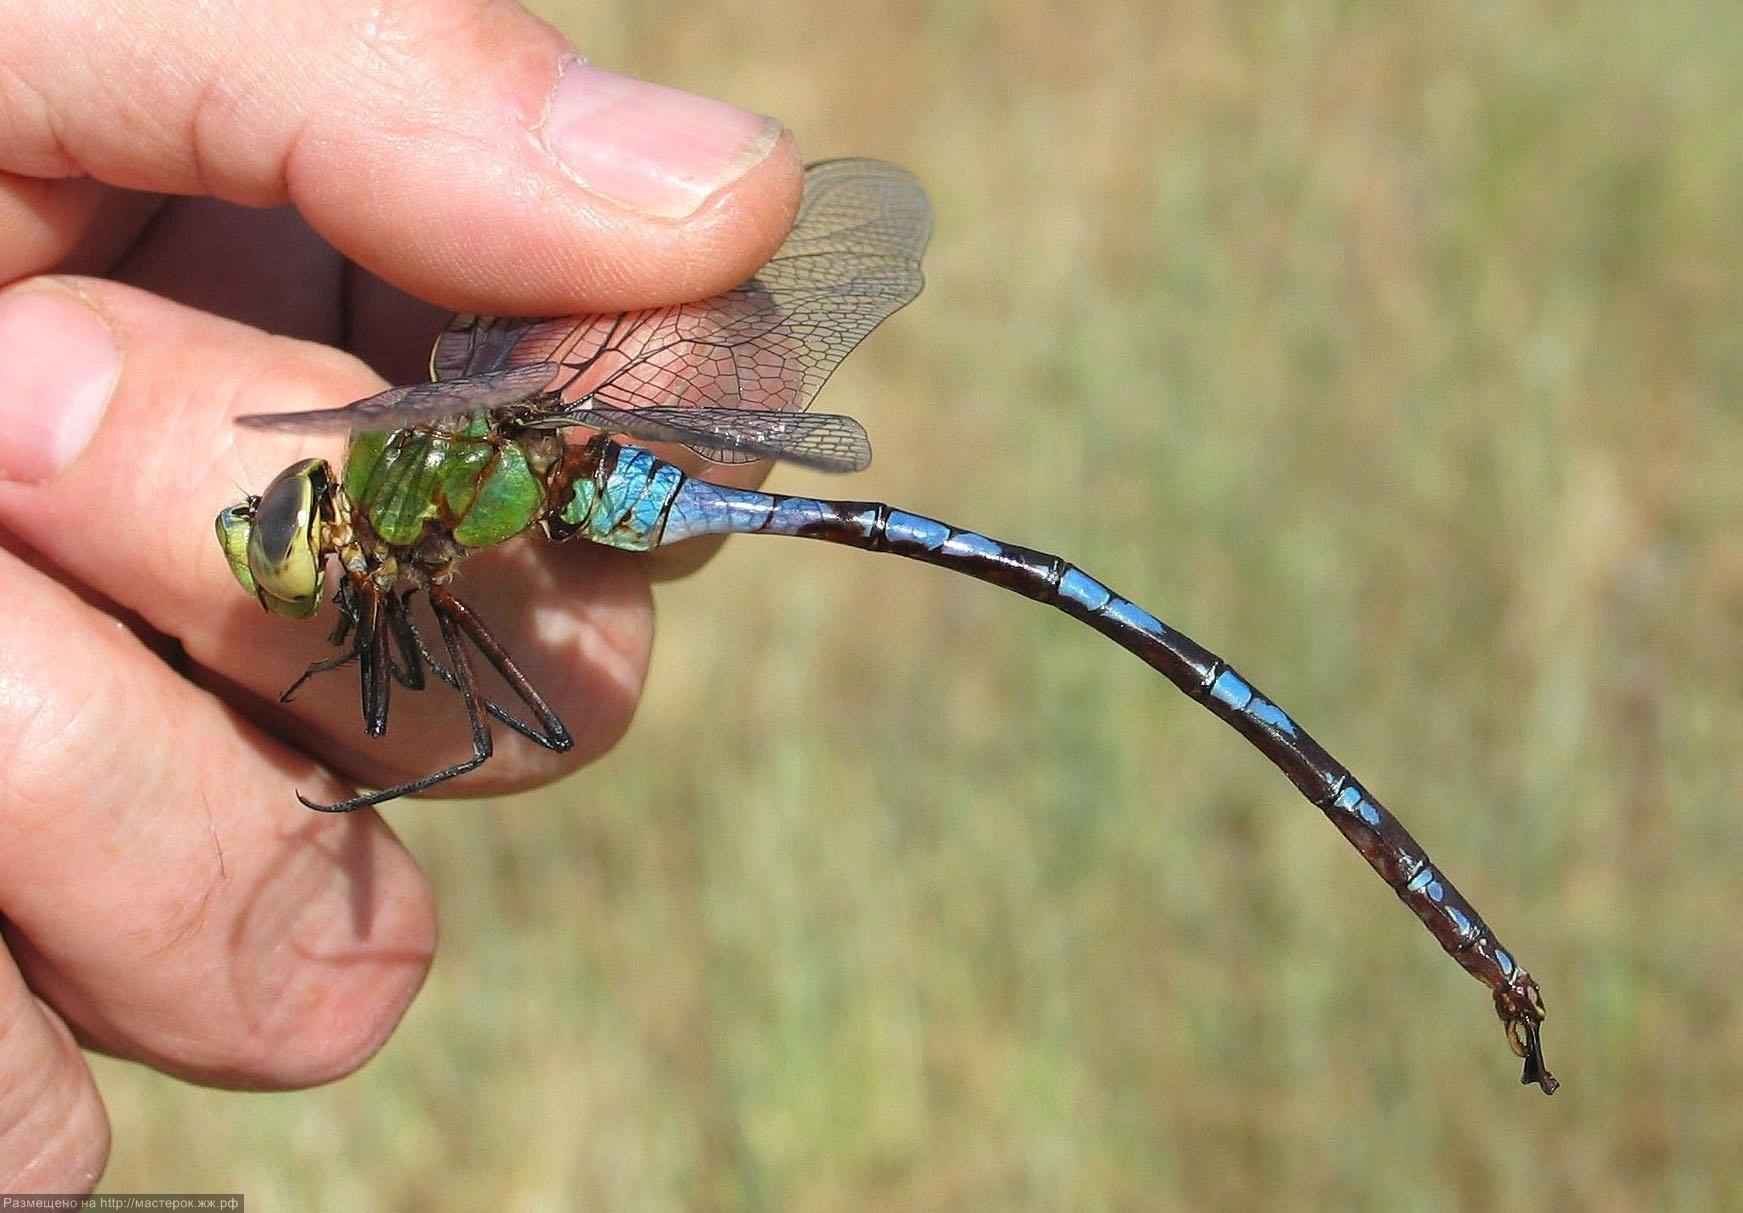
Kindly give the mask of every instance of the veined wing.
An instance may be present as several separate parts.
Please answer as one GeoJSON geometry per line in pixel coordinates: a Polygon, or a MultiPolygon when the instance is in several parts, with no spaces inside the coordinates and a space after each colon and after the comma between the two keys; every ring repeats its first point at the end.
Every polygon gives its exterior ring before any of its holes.
{"type": "Polygon", "coordinates": [[[771,261],[748,282],[707,300],[625,314],[533,319],[458,316],[438,341],[432,359],[432,372],[440,381],[495,372],[523,364],[556,363],[560,369],[548,385],[554,399],[571,404],[557,411],[583,425],[604,418],[606,410],[691,410],[698,440],[685,443],[716,462],[742,462],[771,456],[739,441],[756,424],[730,415],[742,411],[795,413],[804,410],[847,354],[885,318],[915,297],[924,283],[920,263],[930,232],[930,207],[916,178],[897,166],[871,160],[837,160],[808,167],[801,209],[788,239],[771,261]]]}
{"type": "Polygon", "coordinates": [[[461,379],[436,381],[396,387],[345,406],[317,410],[269,414],[252,414],[236,417],[236,423],[250,428],[306,432],[350,432],[397,428],[419,420],[427,422],[446,417],[511,406],[531,400],[544,392],[560,369],[552,364],[528,364],[461,379]]]}
{"type": "Polygon", "coordinates": [[[856,470],[870,462],[864,431],[846,418],[821,419],[812,426],[793,424],[845,356],[883,320],[917,295],[924,283],[919,263],[930,233],[930,207],[917,179],[900,167],[872,160],[836,160],[808,167],[799,215],[781,251],[751,280],[710,299],[627,314],[533,318],[455,316],[432,353],[433,382],[392,389],[341,408],[239,418],[247,426],[301,431],[377,430],[539,400],[535,410],[551,420],[590,426],[655,441],[680,441],[713,461],[731,463],[777,457],[832,470],[856,470]],[[766,414],[788,414],[785,427],[760,418],[766,414]],[[638,421],[631,413],[659,412],[638,421]]]}
{"type": "Polygon", "coordinates": [[[827,472],[863,471],[871,461],[871,444],[862,426],[851,417],[836,414],[788,413],[746,409],[657,406],[635,409],[598,405],[566,412],[552,421],[584,425],[647,442],[680,443],[718,463],[775,459],[827,472]]]}

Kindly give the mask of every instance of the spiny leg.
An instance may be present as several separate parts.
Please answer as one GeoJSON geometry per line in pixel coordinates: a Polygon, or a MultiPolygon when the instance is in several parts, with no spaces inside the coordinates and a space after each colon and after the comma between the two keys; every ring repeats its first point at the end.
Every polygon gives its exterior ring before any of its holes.
{"type": "Polygon", "coordinates": [[[391,687],[390,672],[392,661],[388,646],[387,612],[383,609],[381,592],[371,587],[364,594],[364,607],[358,620],[358,632],[362,710],[368,734],[378,737],[385,734],[389,716],[391,687]]]}
{"type": "Polygon", "coordinates": [[[289,703],[304,684],[314,676],[340,668],[361,658],[368,641],[368,632],[359,626],[359,614],[355,599],[355,591],[350,577],[346,577],[332,599],[339,612],[339,617],[328,639],[330,644],[336,646],[343,645],[355,627],[356,633],[349,650],[311,663],[279,696],[279,703],[289,703]]]}
{"type": "Polygon", "coordinates": [[[488,721],[482,710],[475,677],[455,622],[445,609],[446,605],[433,594],[432,603],[458,689],[465,703],[473,741],[473,755],[467,760],[399,785],[331,804],[318,804],[298,793],[298,800],[307,807],[320,812],[339,813],[350,812],[423,791],[476,769],[492,756],[493,743],[488,721]]]}
{"type": "Polygon", "coordinates": [[[328,641],[329,645],[336,646],[342,645],[357,623],[358,615],[355,599],[356,588],[352,576],[345,576],[341,580],[333,600],[340,613],[328,641]]]}
{"type": "MultiPolygon", "coordinates": [[[[407,610],[406,615],[407,635],[418,658],[443,682],[458,690],[458,682],[454,674],[429,648],[421,632],[407,610]]],[[[544,735],[534,726],[526,722],[480,692],[480,701],[489,714],[518,733],[541,745],[549,745],[544,735]]]]}
{"type": "Polygon", "coordinates": [[[336,669],[357,660],[361,652],[354,647],[352,650],[310,663],[298,678],[283,691],[279,697],[280,703],[290,703],[303,684],[316,675],[336,669]]]}
{"type": "MultiPolygon", "coordinates": [[[[514,722],[514,727],[530,739],[554,751],[563,752],[573,747],[573,739],[562,720],[537,691],[500,643],[470,608],[445,590],[432,591],[432,600],[439,593],[448,614],[530,711],[544,731],[542,735],[530,727],[518,727],[524,722],[514,722]]],[[[499,718],[508,715],[499,711],[499,718]]]]}
{"type": "MultiPolygon", "coordinates": [[[[402,596],[389,595],[384,603],[390,636],[403,658],[404,665],[394,659],[393,650],[389,648],[389,667],[394,679],[409,690],[422,691],[426,686],[421,655],[426,661],[430,658],[409,611],[409,599],[414,590],[402,596]]],[[[444,679],[452,685],[452,679],[444,679]]]]}
{"type": "MultiPolygon", "coordinates": [[[[529,740],[553,751],[564,752],[572,747],[573,740],[562,720],[537,691],[495,638],[466,604],[443,590],[444,604],[468,637],[539,720],[539,725],[530,724],[480,692],[480,702],[489,714],[529,740]]],[[[458,688],[454,674],[431,652],[407,610],[402,609],[408,636],[422,660],[443,682],[458,688]]]]}
{"type": "Polygon", "coordinates": [[[403,600],[390,592],[382,593],[369,586],[362,592],[368,606],[358,607],[358,592],[348,577],[334,598],[340,617],[328,641],[339,646],[355,633],[349,650],[311,663],[280,695],[280,703],[290,703],[302,686],[313,677],[358,661],[363,665],[360,671],[364,721],[371,736],[384,735],[388,717],[388,688],[382,680],[387,675],[409,690],[420,691],[426,686],[418,653],[423,650],[421,638],[416,638],[403,600]],[[404,663],[396,657],[396,645],[404,663]]]}

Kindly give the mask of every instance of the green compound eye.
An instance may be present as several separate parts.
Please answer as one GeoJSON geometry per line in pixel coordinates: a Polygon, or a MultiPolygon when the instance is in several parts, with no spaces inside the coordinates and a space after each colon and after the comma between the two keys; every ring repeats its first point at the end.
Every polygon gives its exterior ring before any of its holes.
{"type": "Polygon", "coordinates": [[[241,586],[251,595],[259,595],[258,586],[247,564],[247,546],[253,526],[253,516],[259,499],[251,497],[245,501],[226,508],[219,513],[215,521],[216,534],[231,572],[241,586]]]}
{"type": "Polygon", "coordinates": [[[306,617],[318,610],[323,595],[325,562],[321,541],[321,507],[333,490],[331,472],[324,460],[310,459],[283,470],[256,500],[221,511],[216,524],[220,543],[237,581],[254,592],[266,608],[295,619],[306,617]]]}

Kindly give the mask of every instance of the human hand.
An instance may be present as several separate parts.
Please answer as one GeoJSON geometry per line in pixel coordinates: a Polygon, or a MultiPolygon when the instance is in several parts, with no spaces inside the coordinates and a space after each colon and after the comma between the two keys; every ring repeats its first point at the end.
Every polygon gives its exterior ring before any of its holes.
{"type": "MultiPolygon", "coordinates": [[[[352,680],[316,680],[289,706],[275,696],[320,648],[321,629],[266,615],[239,593],[211,541],[212,514],[301,455],[338,455],[335,447],[230,426],[234,413],[336,405],[396,383],[423,378],[430,341],[445,309],[500,313],[607,311],[704,296],[744,280],[777,248],[796,207],[801,175],[793,142],[766,118],[583,66],[556,33],[507,0],[410,0],[358,6],[342,0],[11,0],[0,40],[0,284],[0,481],[0,580],[7,608],[0,615],[0,906],[8,954],[0,958],[0,1170],[10,1191],[77,1191],[95,1185],[109,1145],[102,1103],[74,1041],[201,1082],[246,1087],[309,1086],[354,1069],[380,1045],[419,986],[434,944],[434,909],[418,868],[373,813],[325,818],[297,806],[292,786],[325,800],[420,774],[470,751],[464,719],[451,695],[400,696],[387,738],[364,738],[352,680]]],[[[465,593],[573,729],[576,748],[559,756],[498,730],[498,755],[461,790],[481,794],[538,785],[601,754],[625,728],[645,671],[653,624],[645,573],[615,553],[508,544],[469,561],[465,593]]]]}

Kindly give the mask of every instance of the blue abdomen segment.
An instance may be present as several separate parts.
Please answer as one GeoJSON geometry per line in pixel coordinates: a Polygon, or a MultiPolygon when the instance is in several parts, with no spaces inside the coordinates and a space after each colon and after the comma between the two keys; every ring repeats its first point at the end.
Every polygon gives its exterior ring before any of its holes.
{"type": "Polygon", "coordinates": [[[579,485],[561,514],[563,526],[597,542],[638,550],[706,535],[749,533],[791,535],[895,554],[960,572],[1055,607],[1131,651],[1232,727],[1284,772],[1303,794],[1328,817],[1458,962],[1493,991],[1496,1008],[1526,1065],[1525,1080],[1553,1090],[1555,1081],[1543,1067],[1536,1034],[1543,1011],[1536,984],[1502,947],[1472,906],[1440,872],[1402,824],[1292,718],[1222,659],[1062,558],[876,503],[785,496],[723,486],[689,477],[634,447],[603,453],[590,484],[579,485]]]}
{"type": "Polygon", "coordinates": [[[639,448],[625,446],[603,449],[599,463],[572,481],[567,497],[545,524],[555,538],[581,537],[598,544],[634,551],[646,551],[659,544],[666,519],[675,497],[688,479],[680,469],[639,448]]]}

